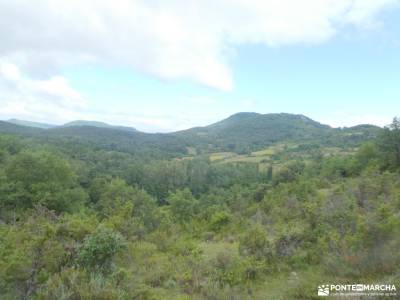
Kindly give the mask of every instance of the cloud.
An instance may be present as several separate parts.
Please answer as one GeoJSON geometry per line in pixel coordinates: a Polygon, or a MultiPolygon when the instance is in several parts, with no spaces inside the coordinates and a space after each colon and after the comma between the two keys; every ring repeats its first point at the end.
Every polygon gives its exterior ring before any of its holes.
{"type": "MultiPolygon", "coordinates": [[[[301,43],[316,44],[325,42],[349,26],[368,28],[379,23],[378,13],[388,6],[398,4],[398,0],[181,0],[162,1],[158,0],[39,0],[35,1],[17,0],[0,0],[0,118],[14,117],[58,123],[75,119],[101,120],[117,124],[136,125],[140,129],[152,131],[181,129],[197,125],[204,125],[235,112],[233,107],[224,107],[210,111],[209,106],[219,106],[215,99],[204,97],[189,98],[191,111],[170,111],[157,113],[143,110],[137,114],[127,114],[125,109],[110,111],[94,111],[83,96],[69,84],[66,78],[60,75],[63,68],[88,63],[100,64],[108,66],[124,66],[164,80],[186,80],[225,91],[231,91],[234,86],[234,75],[230,67],[238,46],[249,44],[258,44],[270,47],[280,47],[301,43]]],[[[250,100],[243,100],[241,104],[244,110],[252,110],[254,103],[250,100]]]]}
{"type": "Polygon", "coordinates": [[[188,128],[196,125],[209,123],[218,119],[214,114],[204,109],[205,105],[216,103],[215,99],[207,97],[186,97],[182,99],[178,116],[176,116],[176,109],[169,108],[157,111],[152,105],[149,110],[142,109],[142,112],[131,113],[135,108],[119,107],[115,105],[106,111],[93,109],[78,91],[74,90],[64,77],[56,75],[46,79],[33,79],[22,75],[19,68],[14,64],[0,58],[0,119],[7,119],[16,117],[34,121],[58,124],[80,119],[102,121],[112,124],[132,126],[140,130],[151,132],[165,132],[188,128]],[[191,103],[191,109],[196,108],[192,111],[184,110],[187,102],[191,103]]]}
{"type": "Polygon", "coordinates": [[[0,0],[0,57],[6,57],[21,69],[33,76],[47,77],[57,75],[58,70],[63,66],[92,62],[110,65],[126,65],[136,70],[167,80],[185,79],[226,91],[233,90],[233,75],[229,65],[236,46],[249,43],[279,46],[297,43],[320,43],[332,37],[344,26],[366,26],[373,23],[378,12],[388,5],[399,2],[395,0],[208,0],[201,1],[189,0],[173,0],[169,1],[153,0],[71,0],[67,1],[47,0],[28,1],[24,0],[0,0]]]}
{"type": "Polygon", "coordinates": [[[362,124],[371,124],[383,127],[392,123],[393,116],[384,115],[378,114],[360,114],[338,113],[331,113],[328,117],[322,118],[317,119],[324,124],[328,124],[333,127],[350,127],[362,124]]]}
{"type": "MultiPolygon", "coordinates": [[[[252,99],[237,99],[237,105],[230,105],[225,101],[219,101],[215,98],[208,96],[182,96],[177,105],[170,106],[166,103],[160,107],[148,106],[147,108],[143,107],[138,111],[135,105],[129,106],[116,104],[106,110],[94,110],[80,93],[72,88],[64,77],[56,75],[45,79],[34,79],[23,76],[20,70],[16,65],[0,58],[0,119],[5,119],[17,117],[23,119],[41,122],[47,122],[57,124],[79,119],[103,121],[112,124],[131,126],[146,132],[167,132],[185,129],[196,126],[205,126],[223,119],[239,111],[251,111],[257,109],[257,103],[252,99]]],[[[392,116],[373,114],[351,114],[340,112],[334,112],[322,118],[315,116],[317,120],[335,127],[352,126],[360,124],[374,124],[380,126],[384,126],[391,123],[392,116]]]]}
{"type": "Polygon", "coordinates": [[[49,119],[53,119],[57,118],[64,119],[70,115],[75,111],[86,107],[86,102],[77,91],[70,87],[67,80],[61,76],[53,76],[47,79],[32,79],[23,77],[18,67],[14,64],[0,59],[0,101],[1,111],[0,116],[19,116],[34,120],[44,118],[49,119]]]}

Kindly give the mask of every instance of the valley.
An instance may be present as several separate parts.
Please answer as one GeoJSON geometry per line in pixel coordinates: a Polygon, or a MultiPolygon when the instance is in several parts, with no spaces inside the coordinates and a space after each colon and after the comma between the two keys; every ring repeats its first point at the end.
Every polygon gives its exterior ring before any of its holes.
{"type": "Polygon", "coordinates": [[[367,282],[375,279],[395,284],[400,279],[398,274],[400,237],[399,207],[400,180],[398,152],[400,126],[396,118],[390,127],[383,128],[367,125],[338,129],[323,125],[302,116],[285,114],[266,115],[241,113],[209,126],[164,134],[151,134],[100,123],[78,121],[67,126],[44,128],[36,124],[0,122],[0,288],[4,299],[280,299],[314,299],[316,288],[322,282],[367,282]]]}

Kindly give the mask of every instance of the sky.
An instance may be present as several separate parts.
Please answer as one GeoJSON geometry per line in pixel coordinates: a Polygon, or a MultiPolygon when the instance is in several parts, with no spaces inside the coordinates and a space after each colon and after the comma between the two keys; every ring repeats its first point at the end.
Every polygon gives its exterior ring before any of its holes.
{"type": "Polygon", "coordinates": [[[0,0],[0,120],[15,118],[46,123],[61,124],[74,120],[96,120],[118,125],[132,126],[145,132],[167,132],[205,125],[218,121],[238,112],[278,113],[282,112],[302,114],[322,123],[337,127],[369,123],[381,126],[387,125],[400,111],[400,0],[112,0],[36,0],[0,0]]]}

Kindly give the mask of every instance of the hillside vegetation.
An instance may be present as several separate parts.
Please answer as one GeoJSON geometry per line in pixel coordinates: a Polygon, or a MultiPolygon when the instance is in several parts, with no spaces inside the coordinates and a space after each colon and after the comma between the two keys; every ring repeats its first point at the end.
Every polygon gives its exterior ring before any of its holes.
{"type": "Polygon", "coordinates": [[[177,132],[163,134],[159,133],[151,134],[138,131],[130,127],[115,126],[100,122],[88,121],[76,121],[46,129],[42,129],[24,126],[19,126],[6,122],[0,122],[0,132],[7,133],[17,133],[27,137],[39,138],[43,141],[49,141],[63,143],[67,140],[76,144],[89,144],[93,147],[140,155],[152,153],[156,158],[190,156],[218,152],[233,152],[239,154],[247,154],[280,143],[313,144],[323,146],[356,147],[367,140],[376,137],[381,128],[370,125],[364,125],[348,128],[338,129],[323,125],[302,115],[278,114],[238,113],[224,120],[205,127],[199,127],[177,132]]]}
{"type": "Polygon", "coordinates": [[[242,113],[210,126],[168,134],[147,134],[141,132],[91,126],[70,126],[42,129],[0,122],[0,299],[272,299],[317,299],[317,285],[329,283],[400,283],[400,123],[397,119],[385,129],[367,125],[344,129],[333,129],[302,116],[282,114],[266,115],[242,113]]]}

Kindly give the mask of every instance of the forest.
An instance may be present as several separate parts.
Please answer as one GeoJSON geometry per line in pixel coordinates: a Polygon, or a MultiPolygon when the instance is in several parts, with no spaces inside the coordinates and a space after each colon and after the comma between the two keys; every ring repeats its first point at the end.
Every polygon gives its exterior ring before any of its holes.
{"type": "Polygon", "coordinates": [[[346,284],[383,282],[400,285],[400,129],[400,119],[395,118],[392,124],[384,128],[366,125],[341,129],[333,129],[305,117],[284,114],[262,115],[242,113],[210,126],[169,134],[145,134],[133,129],[86,126],[69,126],[45,129],[0,122],[0,298],[5,300],[20,299],[101,300],[130,299],[318,299],[317,286],[326,283],[346,284]]]}

